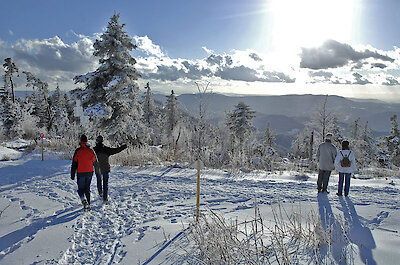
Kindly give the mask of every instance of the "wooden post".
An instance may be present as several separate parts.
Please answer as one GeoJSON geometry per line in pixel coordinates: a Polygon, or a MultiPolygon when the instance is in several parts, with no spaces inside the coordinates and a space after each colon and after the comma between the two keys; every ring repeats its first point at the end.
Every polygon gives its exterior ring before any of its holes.
{"type": "Polygon", "coordinates": [[[42,157],[42,161],[44,161],[44,151],[43,138],[41,138],[41,145],[42,157]]]}
{"type": "Polygon", "coordinates": [[[197,205],[196,218],[196,222],[198,221],[200,213],[200,159],[198,159],[197,162],[197,205]]]}
{"type": "Polygon", "coordinates": [[[41,149],[42,157],[42,161],[44,161],[44,145],[43,141],[44,135],[43,133],[40,133],[41,143],[41,149]]]}
{"type": "Polygon", "coordinates": [[[313,157],[313,145],[314,137],[314,133],[312,130],[310,140],[310,151],[309,156],[310,162],[312,161],[313,157]]]}

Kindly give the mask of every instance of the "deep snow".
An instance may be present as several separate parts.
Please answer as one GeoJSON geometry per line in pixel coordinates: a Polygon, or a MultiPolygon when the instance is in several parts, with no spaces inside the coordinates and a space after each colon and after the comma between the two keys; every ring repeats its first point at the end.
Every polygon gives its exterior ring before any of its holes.
{"type": "MultiPolygon", "coordinates": [[[[103,205],[96,191],[96,181],[92,180],[92,210],[84,214],[76,190],[76,183],[70,179],[70,161],[57,159],[55,155],[45,153],[45,161],[41,161],[41,152],[34,152],[10,161],[0,161],[0,264],[144,264],[168,264],[190,262],[190,248],[186,249],[181,231],[194,220],[196,196],[196,171],[188,168],[156,167],[112,167],[110,179],[110,205],[103,205]]],[[[265,221],[272,223],[271,207],[279,203],[289,211],[301,208],[303,213],[312,209],[316,212],[334,213],[348,221],[351,240],[356,251],[355,264],[400,264],[400,243],[399,226],[400,222],[399,179],[352,179],[350,198],[336,197],[337,174],[333,173],[330,182],[330,194],[322,196],[316,193],[316,174],[311,174],[304,178],[296,172],[256,173],[247,173],[232,175],[224,171],[204,169],[201,175],[201,203],[202,215],[207,207],[228,218],[248,219],[252,217],[255,198],[265,221]]]]}

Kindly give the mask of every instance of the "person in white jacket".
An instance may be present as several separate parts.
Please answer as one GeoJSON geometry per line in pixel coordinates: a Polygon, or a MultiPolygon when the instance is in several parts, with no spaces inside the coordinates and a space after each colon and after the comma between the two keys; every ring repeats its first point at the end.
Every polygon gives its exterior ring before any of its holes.
{"type": "Polygon", "coordinates": [[[350,150],[349,145],[349,141],[345,140],[342,143],[342,150],[339,151],[335,159],[335,166],[339,173],[339,177],[338,190],[337,195],[342,197],[343,191],[343,183],[344,185],[344,195],[348,197],[350,186],[351,174],[357,172],[356,162],[355,159],[354,152],[350,150]]]}

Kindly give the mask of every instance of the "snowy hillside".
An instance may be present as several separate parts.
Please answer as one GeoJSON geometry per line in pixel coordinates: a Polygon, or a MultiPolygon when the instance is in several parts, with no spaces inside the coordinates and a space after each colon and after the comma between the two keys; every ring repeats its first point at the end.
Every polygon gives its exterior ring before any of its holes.
{"type": "MultiPolygon", "coordinates": [[[[194,221],[196,194],[196,171],[188,168],[154,167],[113,167],[110,179],[110,196],[112,201],[111,205],[103,205],[96,192],[96,183],[92,181],[92,210],[84,214],[76,192],[76,183],[69,178],[70,161],[57,159],[54,155],[45,153],[45,161],[41,161],[41,153],[34,152],[12,161],[0,161],[0,264],[164,264],[201,263],[195,245],[183,231],[194,221]]],[[[274,226],[273,208],[280,204],[289,214],[297,212],[306,215],[313,211],[324,224],[323,214],[334,214],[336,219],[344,220],[348,227],[346,235],[352,243],[335,248],[328,248],[323,254],[327,262],[330,256],[332,264],[346,264],[341,257],[341,249],[352,249],[354,264],[398,264],[400,241],[399,226],[400,220],[399,179],[353,179],[349,198],[336,197],[337,174],[333,174],[330,183],[330,194],[318,196],[316,190],[316,174],[303,176],[296,172],[251,173],[231,175],[224,171],[204,169],[201,174],[201,208],[203,216],[209,214],[208,208],[225,218],[242,221],[251,219],[254,214],[254,202],[256,198],[265,226],[274,226]]]]}

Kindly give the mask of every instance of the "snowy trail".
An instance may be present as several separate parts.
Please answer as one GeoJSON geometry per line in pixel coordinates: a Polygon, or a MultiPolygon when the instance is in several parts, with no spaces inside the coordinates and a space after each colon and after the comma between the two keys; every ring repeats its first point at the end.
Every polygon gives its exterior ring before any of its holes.
{"type": "MultiPolygon", "coordinates": [[[[193,220],[195,212],[196,170],[181,168],[151,167],[145,168],[113,167],[111,172],[109,193],[111,205],[103,205],[96,191],[96,181],[92,179],[92,210],[86,213],[82,212],[76,189],[76,182],[69,179],[70,161],[50,160],[42,162],[35,157],[25,158],[12,163],[0,162],[0,208],[3,212],[0,218],[0,263],[9,264],[135,264],[145,262],[165,244],[181,231],[183,226],[193,220]]],[[[396,246],[400,246],[400,238],[398,224],[400,222],[399,183],[397,179],[393,185],[384,182],[379,185],[365,185],[363,180],[353,180],[350,199],[345,201],[335,195],[337,177],[332,176],[328,199],[321,201],[315,190],[316,175],[312,175],[307,178],[298,178],[295,173],[260,174],[245,174],[233,176],[219,170],[203,170],[202,174],[201,187],[201,206],[202,212],[208,207],[220,213],[229,215],[248,214],[254,206],[255,197],[260,208],[266,209],[278,202],[289,205],[294,203],[308,207],[322,208],[338,213],[349,220],[356,245],[365,250],[360,255],[360,259],[366,257],[373,260],[372,251],[377,248],[373,234],[379,232],[390,236],[396,246]],[[365,235],[369,244],[367,249],[359,242],[366,242],[365,235]]],[[[161,263],[163,255],[159,255],[158,260],[151,264],[161,263]]]]}

